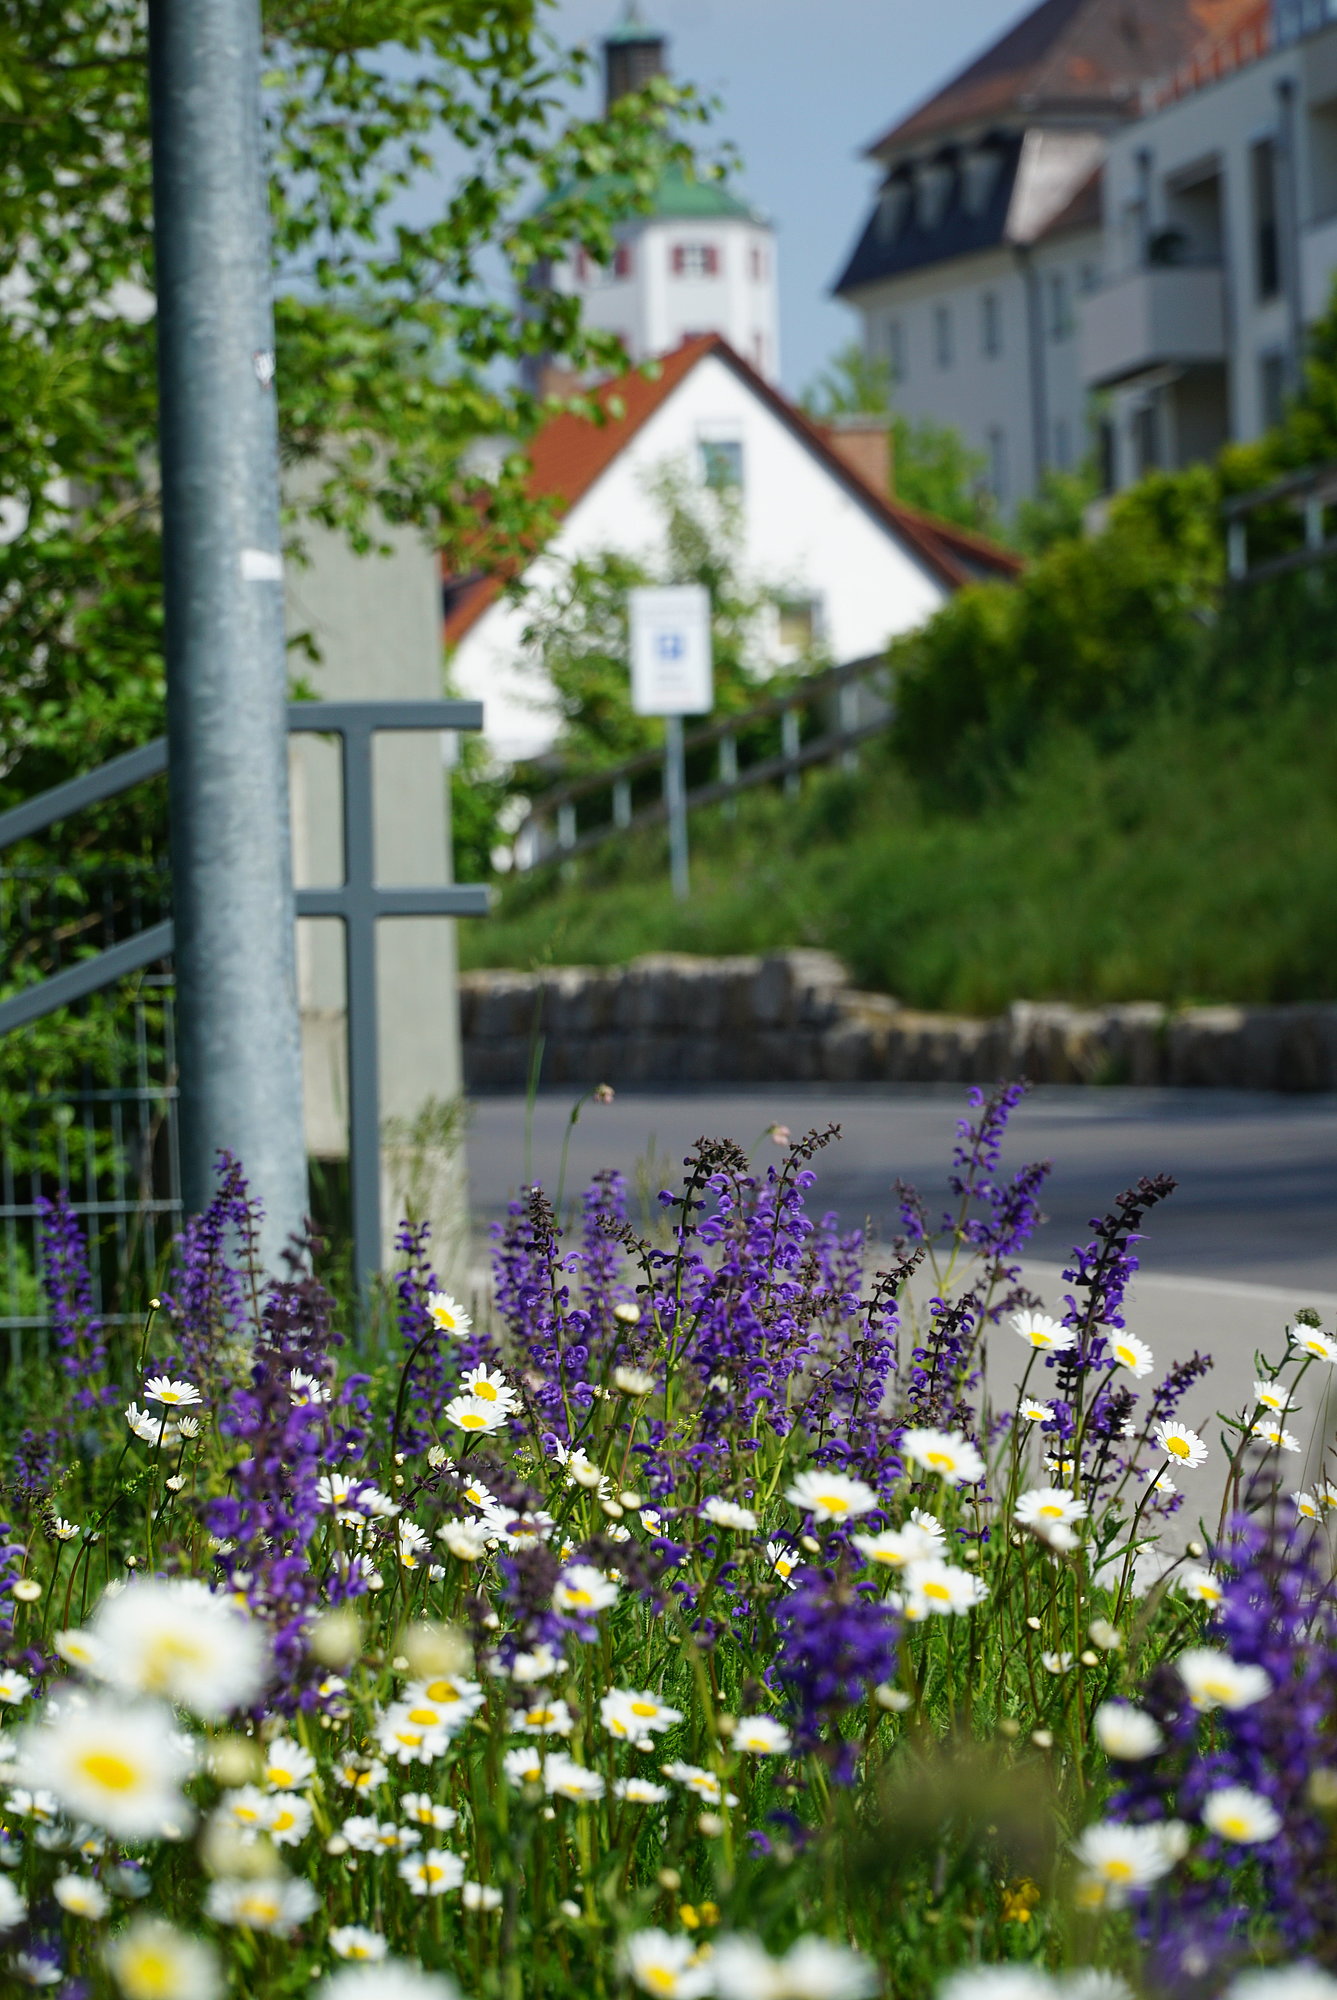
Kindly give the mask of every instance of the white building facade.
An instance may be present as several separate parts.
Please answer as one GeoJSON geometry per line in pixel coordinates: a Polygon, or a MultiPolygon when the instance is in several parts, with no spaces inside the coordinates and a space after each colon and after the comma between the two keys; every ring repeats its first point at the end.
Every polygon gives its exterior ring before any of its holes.
{"type": "Polygon", "coordinates": [[[1337,18],[1329,0],[1257,6],[1213,61],[1170,76],[1149,97],[1146,115],[1110,140],[1103,181],[1105,286],[1083,308],[1080,344],[1084,382],[1105,403],[1111,441],[1112,485],[1122,488],[1156,467],[1175,468],[1210,455],[1228,440],[1254,439],[1279,417],[1285,396],[1298,386],[1309,329],[1331,303],[1337,260],[1337,18]]]}
{"type": "Polygon", "coordinates": [[[1076,469],[1095,445],[1077,335],[1082,302],[1100,287],[1105,242],[1099,189],[1106,145],[1133,111],[1141,83],[1173,65],[1199,34],[1192,0],[1046,0],[951,82],[869,149],[881,175],[873,209],[834,290],[858,313],[863,350],[889,368],[895,406],[908,417],[953,426],[984,463],[986,481],[1003,515],[1035,491],[1047,471],[1076,469]]]}
{"type": "Polygon", "coordinates": [[[535,610],[578,560],[613,551],[641,561],[649,575],[661,575],[666,561],[666,521],[654,488],[666,469],[707,491],[727,487],[737,523],[739,571],[775,594],[775,616],[754,638],[758,672],[795,660],[815,641],[834,660],[851,660],[879,651],[893,635],[919,625],[974,574],[1012,574],[1017,564],[989,544],[898,508],[843,462],[833,445],[717,337],[688,343],[664,357],[656,381],[630,374],[613,387],[624,414],[600,427],[564,414],[534,440],[534,491],[556,497],[564,516],[546,549],[524,573],[525,601],[516,604],[494,579],[480,579],[455,593],[446,625],[452,685],[461,695],[484,700],[488,745],[503,762],[531,759],[550,749],[558,726],[523,638],[535,610]]]}

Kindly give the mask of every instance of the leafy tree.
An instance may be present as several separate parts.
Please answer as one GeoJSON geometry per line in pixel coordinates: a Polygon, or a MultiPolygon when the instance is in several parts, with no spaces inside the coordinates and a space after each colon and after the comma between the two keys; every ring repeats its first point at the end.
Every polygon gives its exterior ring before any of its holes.
{"type": "MultiPolygon", "coordinates": [[[[573,561],[553,587],[535,604],[523,637],[538,688],[550,689],[561,721],[556,749],[569,773],[608,767],[662,742],[662,722],[633,714],[630,701],[628,591],[639,585],[696,583],[705,587],[711,596],[715,716],[739,713],[759,700],[759,681],[774,682],[758,644],[760,622],[786,595],[779,585],[747,579],[741,568],[741,521],[731,494],[696,487],[683,468],[669,463],[658,472],[651,487],[665,526],[663,562],[649,565],[619,552],[601,552],[573,561]]],[[[815,653],[794,663],[793,671],[806,671],[819,662],[815,653]]],[[[542,782],[541,774],[520,773],[518,782],[542,782]]]]}
{"type": "MultiPolygon", "coordinates": [[[[617,362],[618,342],[580,326],[577,303],[546,288],[548,266],[574,242],[606,260],[619,217],[645,205],[667,163],[690,158],[681,132],[698,107],[661,78],[599,120],[571,119],[564,106],[590,59],[561,52],[546,31],[547,0],[266,0],[264,101],[278,293],[276,382],[283,462],[300,470],[303,514],[344,531],[355,550],[375,547],[377,520],[420,523],[465,567],[507,556],[537,532],[536,510],[525,496],[523,447],[543,408],[515,379],[515,362],[550,353],[578,371],[617,362]],[[470,472],[468,448],[483,435],[511,446],[497,472],[470,472]],[[406,220],[405,195],[437,186],[426,220],[406,220]]],[[[0,809],[158,733],[163,719],[149,120],[145,0],[0,0],[0,518],[0,809]]],[[[60,841],[8,856],[1,889],[7,937],[31,886],[15,886],[14,868],[65,869],[45,891],[46,934],[9,956],[0,987],[40,976],[63,950],[98,941],[89,913],[126,911],[131,863],[151,888],[165,827],[161,786],[72,821],[60,841]]],[[[49,1022],[0,1049],[0,1122],[16,1110],[30,1073],[45,1088],[76,1053],[109,1074],[116,1032],[111,1009],[95,1004],[77,1021],[49,1022]]]]}
{"type": "Polygon", "coordinates": [[[938,425],[927,419],[914,420],[894,408],[892,374],[886,359],[868,357],[858,342],[852,342],[836,354],[826,368],[802,394],[802,407],[820,423],[846,415],[886,415],[890,420],[893,460],[893,481],[896,497],[909,506],[967,528],[998,533],[996,507],[985,485],[986,461],[969,449],[955,428],[938,425]]]}

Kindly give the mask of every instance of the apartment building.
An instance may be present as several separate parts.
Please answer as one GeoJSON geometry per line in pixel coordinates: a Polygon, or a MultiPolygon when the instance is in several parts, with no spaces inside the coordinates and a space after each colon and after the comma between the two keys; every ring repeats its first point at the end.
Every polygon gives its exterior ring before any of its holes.
{"type": "Polygon", "coordinates": [[[1142,86],[1182,65],[1230,0],[1043,0],[1003,37],[868,149],[879,173],[873,207],[833,290],[858,313],[865,352],[889,364],[897,406],[912,418],[953,425],[985,462],[989,486],[1005,514],[1035,490],[1047,468],[1074,468],[1089,452],[1088,396],[1077,336],[1082,304],[1101,288],[1105,247],[1100,178],[1108,144],[1140,107],[1142,86]]]}
{"type": "Polygon", "coordinates": [[[1082,380],[1103,407],[1110,487],[1120,489],[1155,467],[1175,468],[1212,454],[1227,440],[1251,440],[1275,421],[1300,375],[1309,329],[1331,302],[1337,259],[1337,7],[1332,0],[1253,0],[1221,34],[1144,92],[1141,119],[1108,137],[1103,180],[1102,288],[1083,303],[1079,343],[1082,380]]]}

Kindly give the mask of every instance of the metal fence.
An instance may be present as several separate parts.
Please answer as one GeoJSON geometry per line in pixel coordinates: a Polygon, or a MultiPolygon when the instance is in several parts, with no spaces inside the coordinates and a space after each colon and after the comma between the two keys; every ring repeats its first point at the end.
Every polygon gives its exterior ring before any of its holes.
{"type": "MultiPolygon", "coordinates": [[[[0,1108],[0,1364],[46,1348],[49,1316],[41,1284],[41,1198],[64,1188],[87,1240],[95,1309],[112,1326],[136,1318],[162,1276],[163,1254],[182,1216],[176,1128],[176,1058],[173,979],[169,960],[164,959],[118,989],[113,1038],[95,1060],[74,1061],[53,1087],[49,1074],[24,1069],[24,1029],[9,1040],[0,1108]]],[[[147,861],[102,870],[94,883],[76,867],[19,867],[0,870],[0,905],[5,933],[7,973],[19,972],[30,955],[47,973],[75,963],[88,946],[105,948],[160,918],[168,893],[162,865],[147,861]]],[[[74,1018],[109,1008],[109,995],[73,1003],[74,1018]]]]}

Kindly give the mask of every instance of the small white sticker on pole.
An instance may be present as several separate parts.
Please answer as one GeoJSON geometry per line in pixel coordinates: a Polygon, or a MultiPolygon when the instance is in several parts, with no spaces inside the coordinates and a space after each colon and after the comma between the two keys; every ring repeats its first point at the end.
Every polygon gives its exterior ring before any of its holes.
{"type": "Polygon", "coordinates": [[[635,713],[646,716],[707,715],[713,707],[713,678],[709,592],[701,585],[632,588],[629,594],[632,705],[635,713]]]}
{"type": "Polygon", "coordinates": [[[243,548],[240,553],[240,572],[242,580],[250,582],[281,581],[283,577],[283,562],[280,554],[256,548],[243,548]]]}

